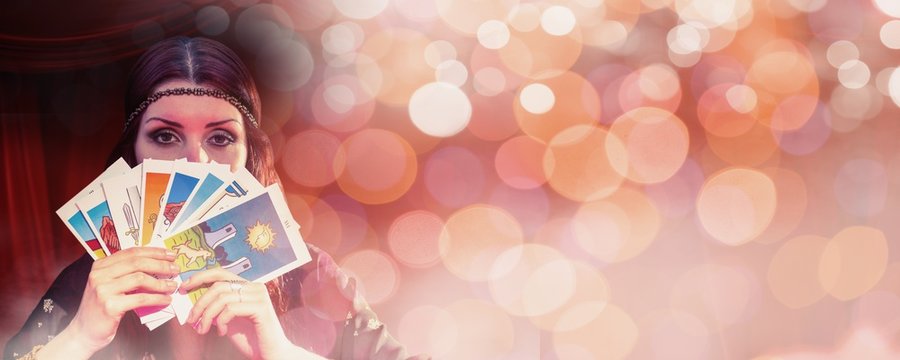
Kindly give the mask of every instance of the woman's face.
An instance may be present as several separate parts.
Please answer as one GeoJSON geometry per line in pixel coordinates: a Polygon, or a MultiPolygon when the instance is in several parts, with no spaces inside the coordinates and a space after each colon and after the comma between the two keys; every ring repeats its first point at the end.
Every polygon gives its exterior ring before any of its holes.
{"type": "MultiPolygon", "coordinates": [[[[163,160],[172,160],[184,158],[192,162],[214,162],[230,165],[233,172],[246,165],[247,157],[247,141],[241,112],[226,100],[208,96],[179,95],[163,97],[147,107],[140,120],[135,147],[135,153],[138,163],[148,158],[163,160]]],[[[180,87],[196,87],[196,85],[183,81],[175,81],[162,84],[156,91],[180,87]]]]}

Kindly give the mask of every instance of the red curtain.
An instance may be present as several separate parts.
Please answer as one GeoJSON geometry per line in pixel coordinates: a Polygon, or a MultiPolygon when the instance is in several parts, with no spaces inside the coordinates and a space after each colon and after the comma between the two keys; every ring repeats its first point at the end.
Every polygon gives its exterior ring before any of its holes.
{"type": "MultiPolygon", "coordinates": [[[[103,170],[106,158],[121,130],[122,113],[121,104],[126,73],[137,54],[156,40],[175,35],[194,35],[196,27],[196,11],[205,5],[212,5],[210,1],[136,1],[125,2],[109,0],[73,2],[39,1],[5,3],[0,14],[0,162],[0,185],[4,190],[0,218],[0,310],[0,346],[18,330],[43,293],[61,270],[84,252],[54,212],[103,170]]],[[[215,4],[232,13],[239,10],[230,0],[215,4]]]]}

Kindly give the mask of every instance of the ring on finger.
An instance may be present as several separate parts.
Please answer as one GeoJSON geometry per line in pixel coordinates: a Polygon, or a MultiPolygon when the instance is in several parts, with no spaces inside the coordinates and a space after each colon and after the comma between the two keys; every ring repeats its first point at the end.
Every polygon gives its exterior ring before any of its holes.
{"type": "Polygon", "coordinates": [[[244,280],[226,280],[230,285],[231,290],[238,293],[239,298],[239,302],[242,302],[242,291],[243,287],[246,283],[246,281],[244,280]]]}

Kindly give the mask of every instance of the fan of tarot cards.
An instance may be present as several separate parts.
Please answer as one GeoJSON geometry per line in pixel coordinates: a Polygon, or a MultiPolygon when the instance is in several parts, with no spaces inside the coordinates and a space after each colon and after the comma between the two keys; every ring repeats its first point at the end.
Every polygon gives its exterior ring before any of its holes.
{"type": "MultiPolygon", "coordinates": [[[[176,253],[176,263],[182,271],[173,280],[180,283],[200,271],[220,267],[249,281],[265,283],[311,260],[309,252],[300,235],[299,226],[291,215],[280,188],[276,185],[264,187],[244,168],[232,173],[226,165],[149,159],[131,169],[124,160],[119,159],[56,212],[92,258],[96,260],[128,248],[140,246],[164,247],[176,253]]],[[[135,309],[143,324],[152,330],[174,317],[183,325],[194,303],[207,290],[197,289],[186,294],[174,293],[170,306],[135,309]]]]}

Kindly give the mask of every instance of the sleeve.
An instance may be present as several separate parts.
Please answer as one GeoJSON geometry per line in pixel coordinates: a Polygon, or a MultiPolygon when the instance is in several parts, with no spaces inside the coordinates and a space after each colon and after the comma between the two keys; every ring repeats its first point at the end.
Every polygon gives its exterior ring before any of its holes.
{"type": "Polygon", "coordinates": [[[314,247],[309,245],[312,261],[302,267],[296,279],[289,279],[285,284],[289,293],[299,289],[301,294],[290,294],[293,309],[288,312],[293,314],[292,331],[295,343],[304,344],[313,351],[332,359],[367,359],[380,360],[409,359],[428,359],[428,356],[409,356],[404,346],[391,336],[356,288],[355,281],[344,273],[329,255],[314,247]]]}
{"type": "Polygon", "coordinates": [[[63,270],[40,300],[17,334],[8,341],[4,350],[4,359],[10,359],[27,358],[35,349],[43,346],[61,331],[66,328],[77,310],[93,261],[89,256],[86,254],[63,270]]]}

